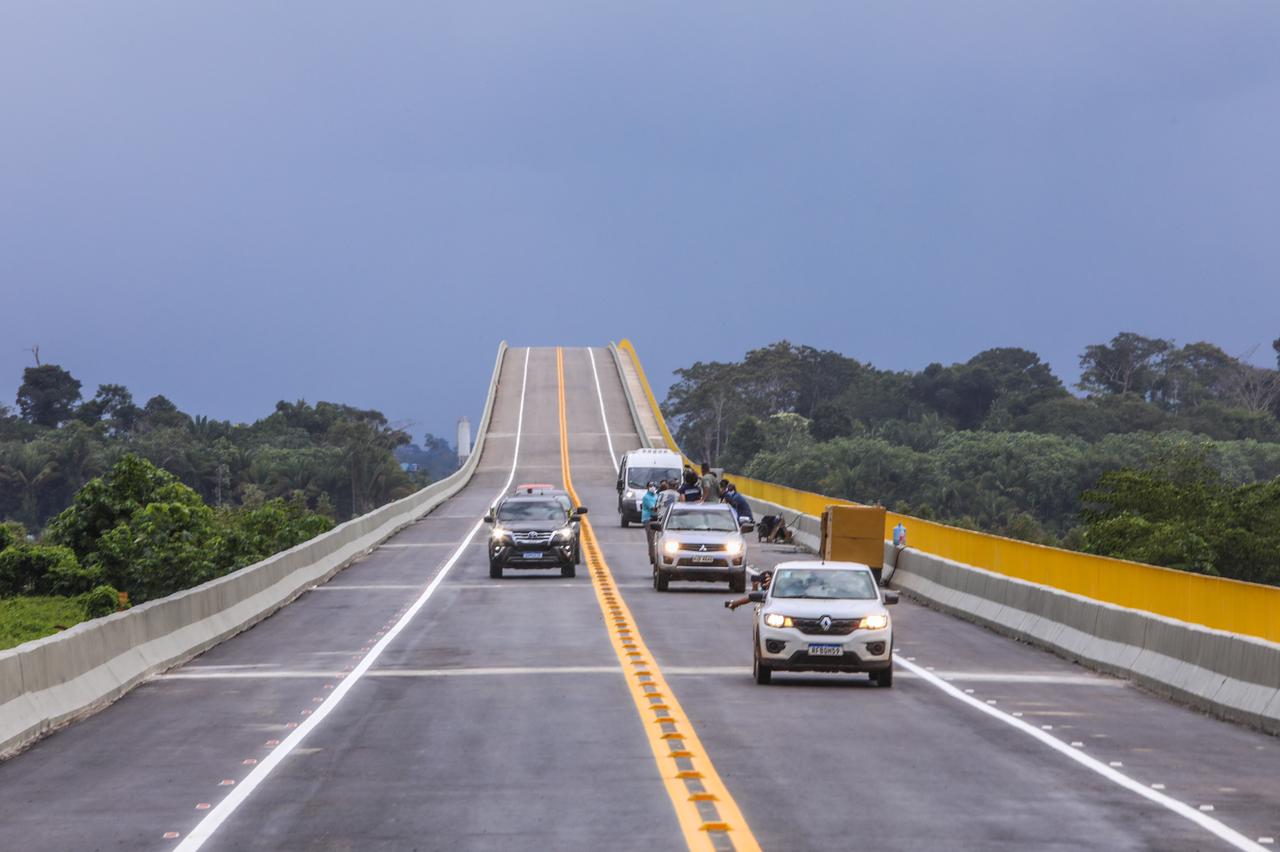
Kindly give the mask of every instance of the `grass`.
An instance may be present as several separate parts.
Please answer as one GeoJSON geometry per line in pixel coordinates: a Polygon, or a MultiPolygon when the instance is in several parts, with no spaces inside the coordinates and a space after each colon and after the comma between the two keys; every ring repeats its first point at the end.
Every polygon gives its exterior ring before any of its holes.
{"type": "Polygon", "coordinates": [[[25,642],[51,635],[87,619],[87,615],[82,597],[34,597],[14,597],[0,599],[0,650],[10,648],[25,642]]]}

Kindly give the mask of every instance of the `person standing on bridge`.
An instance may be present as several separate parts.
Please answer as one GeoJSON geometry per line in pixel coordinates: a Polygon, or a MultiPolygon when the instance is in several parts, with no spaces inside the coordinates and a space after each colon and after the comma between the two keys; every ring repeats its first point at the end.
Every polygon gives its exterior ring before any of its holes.
{"type": "Polygon", "coordinates": [[[647,482],[647,489],[641,500],[641,523],[647,525],[654,517],[655,511],[658,504],[658,491],[657,484],[653,481],[647,482]]]}
{"type": "Polygon", "coordinates": [[[658,485],[651,480],[647,485],[647,489],[641,501],[641,521],[644,528],[651,562],[653,561],[654,546],[653,546],[656,534],[649,526],[650,522],[654,520],[659,506],[658,485]]]}
{"type": "Polygon", "coordinates": [[[701,465],[701,475],[698,482],[701,492],[701,502],[710,503],[718,501],[720,496],[720,484],[719,479],[711,469],[708,463],[704,462],[701,465]]]}
{"type": "Polygon", "coordinates": [[[683,502],[700,502],[702,498],[702,493],[699,487],[697,474],[690,468],[686,467],[683,476],[683,484],[680,488],[683,502]]]}
{"type": "Polygon", "coordinates": [[[658,494],[658,505],[656,511],[656,519],[660,519],[664,517],[671,505],[680,502],[682,496],[674,481],[665,479],[661,481],[658,494]]]}

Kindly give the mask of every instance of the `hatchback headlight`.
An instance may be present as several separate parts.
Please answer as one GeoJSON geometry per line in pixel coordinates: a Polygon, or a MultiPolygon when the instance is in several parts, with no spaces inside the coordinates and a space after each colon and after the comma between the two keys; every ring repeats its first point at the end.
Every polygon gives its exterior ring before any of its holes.
{"type": "Polygon", "coordinates": [[[675,541],[668,540],[663,543],[663,548],[664,552],[670,555],[676,554],[680,549],[680,544],[675,541]]]}
{"type": "Polygon", "coordinates": [[[726,544],[726,552],[732,556],[740,555],[744,548],[743,542],[740,540],[732,540],[726,544]]]}
{"type": "Polygon", "coordinates": [[[776,628],[793,627],[793,621],[791,617],[776,613],[769,613],[764,616],[764,623],[770,627],[776,628]]]}
{"type": "Polygon", "coordinates": [[[878,630],[886,628],[889,624],[889,617],[887,613],[879,613],[877,614],[869,615],[862,618],[859,625],[860,628],[870,630],[878,630]]]}

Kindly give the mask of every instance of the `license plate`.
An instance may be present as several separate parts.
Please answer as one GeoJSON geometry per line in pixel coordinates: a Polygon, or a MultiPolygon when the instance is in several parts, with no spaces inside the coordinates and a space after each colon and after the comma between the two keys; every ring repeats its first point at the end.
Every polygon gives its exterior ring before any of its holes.
{"type": "Polygon", "coordinates": [[[522,551],[522,557],[526,559],[541,559],[544,554],[540,551],[522,551]]]}
{"type": "Polygon", "coordinates": [[[816,656],[839,656],[843,654],[843,648],[841,645],[827,644],[810,644],[808,647],[808,654],[816,656]]]}
{"type": "Polygon", "coordinates": [[[713,556],[695,556],[690,560],[694,564],[711,564],[715,561],[713,556]]]}

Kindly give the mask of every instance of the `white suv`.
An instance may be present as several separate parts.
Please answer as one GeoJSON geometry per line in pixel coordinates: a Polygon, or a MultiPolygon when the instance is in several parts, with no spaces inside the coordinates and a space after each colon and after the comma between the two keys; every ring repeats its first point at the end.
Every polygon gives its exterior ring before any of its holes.
{"type": "Polygon", "coordinates": [[[663,519],[650,522],[654,537],[652,552],[654,589],[666,592],[670,579],[709,582],[728,582],[731,591],[742,592],[746,587],[746,540],[743,534],[754,529],[751,523],[740,520],[729,505],[714,503],[676,503],[671,506],[663,519]]]}
{"type": "Polygon", "coordinates": [[[867,672],[878,686],[892,686],[892,623],[885,606],[897,603],[897,593],[880,589],[869,566],[844,562],[787,562],[776,565],[767,591],[751,591],[749,598],[757,603],[754,630],[754,674],[757,684],[769,684],[773,671],[867,672]]]}

